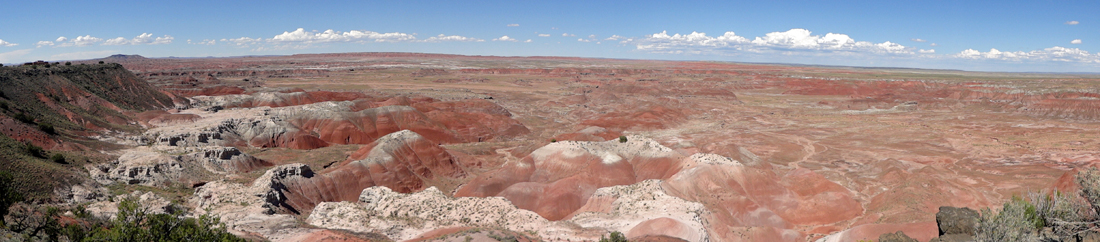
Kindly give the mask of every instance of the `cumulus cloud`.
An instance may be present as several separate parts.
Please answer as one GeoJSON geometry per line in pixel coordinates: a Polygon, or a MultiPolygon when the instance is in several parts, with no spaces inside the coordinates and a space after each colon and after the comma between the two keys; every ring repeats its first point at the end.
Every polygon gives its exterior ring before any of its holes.
{"type": "Polygon", "coordinates": [[[564,37],[575,37],[575,35],[574,34],[564,33],[561,35],[564,37]]]}
{"type": "Polygon", "coordinates": [[[532,39],[529,39],[523,42],[528,43],[534,42],[532,40],[532,39]]]}
{"type": "Polygon", "coordinates": [[[665,53],[706,53],[733,54],[741,52],[748,52],[761,53],[772,52],[821,54],[838,52],[843,53],[909,54],[914,54],[913,48],[891,42],[875,43],[864,41],[856,41],[846,34],[828,33],[824,35],[813,35],[809,30],[801,29],[792,29],[784,32],[774,32],[750,39],[737,35],[733,32],[727,32],[720,36],[709,36],[705,33],[697,32],[682,35],[678,34],[670,35],[665,31],[641,38],[622,42],[635,45],[638,50],[665,53]]]}
{"type": "Polygon", "coordinates": [[[911,39],[911,41],[918,42],[926,42],[927,40],[922,39],[918,38],[915,38],[911,39]]]}
{"type": "Polygon", "coordinates": [[[1068,21],[1064,23],[1067,25],[1076,25],[1080,23],[1077,21],[1068,21]]]}
{"type": "Polygon", "coordinates": [[[87,46],[104,41],[101,38],[93,37],[89,35],[79,36],[71,39],[63,36],[59,37],[53,41],[40,41],[36,43],[36,47],[49,46],[61,47],[78,46],[87,46]]]}
{"type": "Polygon", "coordinates": [[[17,46],[18,44],[13,43],[5,41],[1,39],[0,40],[0,46],[9,47],[13,46],[17,46]]]}
{"type": "Polygon", "coordinates": [[[514,42],[518,41],[518,40],[505,35],[499,38],[493,39],[493,41],[507,41],[514,42]]]}
{"type": "Polygon", "coordinates": [[[1004,61],[1048,61],[1071,62],[1100,63],[1100,55],[1095,55],[1083,50],[1076,48],[1068,48],[1056,46],[1041,50],[1037,50],[1028,52],[1020,51],[1001,51],[994,48],[987,52],[982,52],[972,49],[968,49],[954,55],[952,57],[967,59],[1006,60],[1004,61]]]}
{"type": "Polygon", "coordinates": [[[939,45],[935,43],[931,43],[930,46],[935,47],[939,45]]]}
{"type": "Polygon", "coordinates": [[[103,45],[148,45],[167,44],[171,43],[174,39],[174,37],[167,35],[162,36],[164,37],[153,37],[152,34],[144,33],[132,39],[128,39],[121,37],[106,40],[103,45]]]}
{"type": "Polygon", "coordinates": [[[549,34],[538,34],[539,37],[548,37],[551,35],[549,34]]]}
{"type": "Polygon", "coordinates": [[[604,40],[617,40],[626,39],[625,37],[617,35],[612,35],[612,36],[604,40]]]}
{"type": "Polygon", "coordinates": [[[475,38],[453,35],[447,36],[441,33],[440,35],[428,38],[423,40],[422,42],[445,42],[449,41],[470,42],[484,42],[484,40],[475,38]]]}
{"type": "Polygon", "coordinates": [[[205,39],[201,41],[196,42],[192,42],[192,40],[188,39],[187,42],[188,44],[205,45],[212,45],[216,44],[216,40],[209,39],[205,39]]]}
{"type": "Polygon", "coordinates": [[[309,44],[316,43],[339,42],[394,42],[411,41],[416,40],[415,36],[409,34],[397,32],[387,33],[382,33],[367,31],[352,30],[347,32],[337,31],[331,29],[321,32],[306,31],[302,28],[299,28],[291,32],[285,32],[275,36],[270,41],[284,43],[291,42],[309,44]]]}
{"type": "Polygon", "coordinates": [[[1075,39],[1070,42],[1072,44],[1081,44],[1082,42],[1082,40],[1080,39],[1075,39]]]}
{"type": "Polygon", "coordinates": [[[925,54],[934,54],[935,52],[935,50],[933,49],[926,50],[924,49],[920,49],[919,48],[918,53],[925,54]]]}
{"type": "Polygon", "coordinates": [[[583,39],[584,38],[580,38],[576,41],[583,42],[591,42],[591,40],[583,39]]]}
{"type": "Polygon", "coordinates": [[[246,47],[250,45],[251,44],[257,43],[262,41],[262,38],[258,38],[240,37],[241,38],[229,39],[222,39],[219,41],[226,42],[227,42],[234,45],[242,47],[246,47]]]}
{"type": "Polygon", "coordinates": [[[508,24],[507,27],[518,27],[519,25],[520,24],[516,24],[512,23],[514,24],[508,24]]]}

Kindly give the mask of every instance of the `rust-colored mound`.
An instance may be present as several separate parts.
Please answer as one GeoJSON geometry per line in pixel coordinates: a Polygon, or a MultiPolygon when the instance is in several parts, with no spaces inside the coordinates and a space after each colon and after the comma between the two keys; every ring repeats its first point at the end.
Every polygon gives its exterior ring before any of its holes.
{"type": "Polygon", "coordinates": [[[139,113],[135,116],[142,125],[151,126],[160,126],[176,124],[190,123],[195,121],[201,119],[201,116],[194,114],[176,114],[161,110],[152,110],[139,113]]]}
{"type": "MultiPolygon", "coordinates": [[[[661,218],[651,219],[638,224],[625,234],[627,238],[633,240],[638,240],[638,238],[657,237],[674,239],[676,240],[662,240],[665,241],[684,241],[678,238],[694,237],[692,236],[697,233],[695,229],[684,223],[672,218],[663,217],[661,218]]],[[[646,241],[654,241],[652,239],[646,241]]]]}
{"type": "MultiPolygon", "coordinates": [[[[499,138],[515,137],[530,132],[527,128],[517,121],[510,118],[507,112],[482,113],[478,110],[457,110],[453,111],[438,109],[424,113],[408,106],[384,106],[355,112],[310,112],[295,114],[288,118],[290,127],[286,127],[286,132],[265,132],[252,138],[248,144],[258,147],[285,147],[299,149],[310,149],[328,146],[330,144],[367,144],[386,134],[403,130],[411,130],[430,140],[439,143],[455,143],[493,141],[499,138]]],[[[494,107],[500,108],[494,104],[488,103],[494,107]]]]}
{"type": "Polygon", "coordinates": [[[522,160],[506,163],[501,169],[478,176],[456,191],[455,196],[473,196],[478,197],[501,196],[506,198],[519,208],[531,210],[550,220],[561,220],[586,204],[589,197],[597,188],[619,185],[628,185],[647,179],[665,179],[678,172],[684,156],[649,139],[638,136],[630,136],[627,143],[621,143],[617,140],[602,142],[585,142],[565,141],[549,144],[533,152],[522,160]]]}
{"type": "Polygon", "coordinates": [[[327,101],[347,101],[368,98],[364,93],[355,92],[313,91],[315,92],[292,92],[288,93],[278,92],[274,92],[256,93],[248,97],[225,105],[226,108],[243,108],[267,106],[268,107],[279,107],[303,105],[327,101]]]}
{"type": "Polygon", "coordinates": [[[699,157],[698,153],[694,158],[702,162],[691,168],[686,169],[666,180],[665,188],[670,194],[692,201],[703,203],[713,213],[705,215],[710,223],[708,230],[715,236],[723,238],[734,238],[749,231],[760,232],[762,237],[748,237],[752,240],[770,240],[768,238],[785,238],[777,241],[787,241],[790,234],[801,234],[794,230],[796,225],[822,225],[851,219],[863,214],[863,209],[850,191],[809,170],[799,169],[789,172],[784,176],[777,175],[772,170],[744,166],[737,162],[721,157],[699,157]],[[757,231],[752,228],[769,228],[757,231]]]}
{"type": "Polygon", "coordinates": [[[437,183],[445,179],[463,178],[466,174],[451,155],[436,144],[409,130],[403,130],[385,136],[358,150],[346,161],[336,169],[313,177],[294,177],[284,181],[285,190],[281,191],[286,198],[284,206],[292,211],[302,214],[308,214],[316,204],[323,202],[346,201],[356,201],[364,188],[375,186],[385,186],[395,191],[406,193],[423,189],[426,183],[437,183]]]}

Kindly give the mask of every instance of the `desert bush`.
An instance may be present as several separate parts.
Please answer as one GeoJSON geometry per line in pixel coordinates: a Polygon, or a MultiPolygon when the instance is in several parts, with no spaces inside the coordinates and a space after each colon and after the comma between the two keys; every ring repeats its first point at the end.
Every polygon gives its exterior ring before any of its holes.
{"type": "Polygon", "coordinates": [[[104,64],[104,61],[99,61],[98,64],[104,64]]]}
{"type": "Polygon", "coordinates": [[[66,67],[67,66],[71,66],[73,64],[70,62],[65,62],[66,67]]]}
{"type": "Polygon", "coordinates": [[[203,215],[198,218],[187,218],[183,216],[185,209],[175,209],[171,214],[157,214],[151,213],[131,197],[120,202],[118,208],[119,210],[109,229],[97,229],[85,241],[246,241],[227,232],[225,226],[218,218],[207,215],[203,215]]]}
{"type": "Polygon", "coordinates": [[[26,143],[25,144],[25,152],[29,155],[40,158],[46,158],[45,153],[45,151],[40,147],[33,144],[29,142],[28,142],[26,143]]]}
{"type": "Polygon", "coordinates": [[[18,202],[22,202],[24,198],[16,189],[13,176],[9,173],[5,171],[0,171],[0,227],[6,227],[2,218],[9,213],[9,208],[14,204],[18,202]]]}
{"type": "Polygon", "coordinates": [[[51,158],[51,161],[61,164],[68,164],[66,161],[65,156],[59,153],[56,153],[58,154],[54,154],[51,158]]]}
{"type": "Polygon", "coordinates": [[[1100,219],[1096,212],[1100,210],[1100,172],[1095,168],[1079,171],[1075,180],[1080,189],[1078,194],[1068,194],[1056,191],[1052,192],[1029,193],[1027,199],[1015,197],[1005,204],[999,213],[995,214],[989,209],[983,209],[977,229],[976,241],[1030,241],[1047,240],[1052,241],[1071,240],[1085,232],[1092,231],[1099,229],[1100,219]]]}
{"type": "Polygon", "coordinates": [[[627,137],[625,136],[620,136],[618,140],[619,140],[620,143],[624,143],[627,142],[627,137]]]}
{"type": "Polygon", "coordinates": [[[1038,241],[1038,236],[1037,231],[1044,226],[1041,218],[1039,217],[1035,206],[1019,197],[1013,197],[1013,199],[1005,204],[1000,212],[995,214],[988,208],[982,209],[978,224],[975,238],[977,241],[988,242],[1031,241],[1038,241]]]}
{"type": "Polygon", "coordinates": [[[55,135],[57,134],[56,130],[53,125],[44,123],[40,123],[39,125],[38,123],[38,128],[42,131],[48,134],[55,135]]]}
{"type": "Polygon", "coordinates": [[[34,124],[34,119],[24,113],[18,113],[14,115],[13,118],[21,122],[29,124],[34,124]]]}
{"type": "Polygon", "coordinates": [[[600,242],[628,242],[628,241],[624,235],[620,232],[616,231],[610,233],[608,237],[605,237],[601,236],[600,242]]]}

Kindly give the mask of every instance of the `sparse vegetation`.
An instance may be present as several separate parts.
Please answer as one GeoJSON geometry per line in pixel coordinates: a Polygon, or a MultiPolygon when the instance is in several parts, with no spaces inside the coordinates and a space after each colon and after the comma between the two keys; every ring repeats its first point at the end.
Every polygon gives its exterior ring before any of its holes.
{"type": "Polygon", "coordinates": [[[39,123],[38,126],[39,130],[51,135],[56,135],[58,134],[56,130],[53,125],[45,123],[39,123]]]}
{"type": "Polygon", "coordinates": [[[51,157],[51,161],[61,164],[68,164],[66,160],[64,155],[59,153],[57,153],[52,156],[51,157]]]}
{"type": "Polygon", "coordinates": [[[627,137],[625,136],[620,136],[618,140],[620,143],[624,143],[627,142],[627,137]]]}
{"type": "Polygon", "coordinates": [[[613,231],[606,237],[601,236],[600,242],[629,242],[626,238],[622,233],[617,231],[613,231]]]}
{"type": "Polygon", "coordinates": [[[24,198],[22,194],[17,191],[15,185],[13,175],[4,171],[0,171],[0,228],[5,228],[4,220],[2,218],[9,213],[9,207],[18,202],[22,202],[24,198]]]}
{"type": "Polygon", "coordinates": [[[1100,172],[1095,167],[1078,173],[1075,180],[1080,186],[1080,194],[1065,194],[1057,191],[1050,193],[1030,193],[1027,199],[1016,196],[1002,206],[1002,210],[995,214],[989,209],[983,209],[977,229],[976,241],[1051,241],[1074,240],[1083,233],[1100,229],[1100,217],[1096,216],[1100,204],[1100,172]]]}
{"type": "Polygon", "coordinates": [[[29,155],[35,157],[42,158],[46,158],[45,151],[40,147],[33,144],[29,142],[25,142],[25,152],[29,155]]]}

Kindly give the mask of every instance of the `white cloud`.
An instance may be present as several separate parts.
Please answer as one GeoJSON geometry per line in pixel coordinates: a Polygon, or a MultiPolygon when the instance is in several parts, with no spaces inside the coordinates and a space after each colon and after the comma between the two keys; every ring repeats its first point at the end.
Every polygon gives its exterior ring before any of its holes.
{"type": "Polygon", "coordinates": [[[499,38],[493,39],[493,41],[507,41],[514,42],[518,41],[518,40],[505,35],[499,38]]]}
{"type": "Polygon", "coordinates": [[[539,37],[548,37],[551,35],[549,34],[538,34],[539,37]]]}
{"type": "Polygon", "coordinates": [[[441,33],[440,35],[428,38],[423,40],[422,42],[441,42],[450,41],[471,42],[484,42],[484,40],[475,38],[460,36],[455,35],[447,36],[441,33]]]}
{"type": "Polygon", "coordinates": [[[88,59],[105,57],[119,52],[115,50],[104,50],[102,51],[95,51],[77,52],[65,53],[53,55],[48,59],[61,60],[71,60],[88,59]]]}
{"type": "Polygon", "coordinates": [[[930,46],[935,47],[939,45],[935,43],[931,43],[930,46]]]}
{"type": "Polygon", "coordinates": [[[927,40],[922,39],[918,38],[915,38],[911,39],[911,41],[918,42],[926,42],[927,40]]]}
{"type": "Polygon", "coordinates": [[[933,49],[926,50],[924,49],[920,49],[919,48],[918,53],[925,54],[934,54],[935,52],[935,50],[933,49]]]}
{"type": "Polygon", "coordinates": [[[1013,61],[1049,61],[1072,62],[1100,63],[1100,55],[1095,55],[1083,50],[1076,48],[1068,48],[1056,46],[1040,50],[1025,52],[1021,51],[1009,52],[1000,51],[994,48],[987,52],[982,52],[972,49],[968,49],[952,56],[952,57],[968,59],[983,59],[1013,61]]]}
{"type": "Polygon", "coordinates": [[[575,35],[574,34],[564,33],[561,35],[564,37],[575,37],[575,35]]]}
{"type": "Polygon", "coordinates": [[[144,33],[132,39],[128,39],[121,37],[106,40],[103,45],[148,45],[167,44],[172,42],[175,38],[168,35],[164,35],[164,37],[152,37],[152,34],[144,33]]]}
{"type": "Polygon", "coordinates": [[[59,47],[80,46],[88,46],[103,41],[101,38],[93,37],[89,35],[79,36],[75,38],[70,39],[63,36],[58,38],[54,41],[57,45],[49,44],[53,42],[45,41],[40,41],[38,46],[43,46],[47,45],[59,47]]]}
{"type": "Polygon", "coordinates": [[[89,35],[84,35],[86,36],[79,36],[71,40],[71,44],[78,46],[87,46],[92,45],[98,42],[101,42],[102,40],[101,38],[93,37],[89,35]]]}
{"type": "Polygon", "coordinates": [[[17,46],[18,44],[13,43],[5,41],[1,39],[0,40],[0,46],[9,47],[13,46],[17,46]]]}
{"type": "Polygon", "coordinates": [[[1072,44],[1080,44],[1082,43],[1081,39],[1075,39],[1070,42],[1072,44]]]}
{"type": "Polygon", "coordinates": [[[520,25],[518,24],[508,24],[507,27],[517,27],[520,25]]]}
{"type": "Polygon", "coordinates": [[[262,38],[258,38],[240,37],[241,38],[231,39],[221,39],[220,41],[224,42],[228,42],[234,45],[236,45],[242,47],[246,47],[252,44],[262,41],[262,38]]]}
{"type": "Polygon", "coordinates": [[[0,63],[8,62],[6,63],[8,63],[20,61],[18,58],[23,56],[31,52],[34,49],[21,49],[23,50],[18,50],[7,52],[0,53],[0,63]]]}
{"type": "Polygon", "coordinates": [[[216,44],[216,40],[209,39],[205,39],[201,41],[197,42],[192,42],[192,40],[188,39],[187,42],[188,44],[205,45],[212,45],[216,44]]]}
{"type": "Polygon", "coordinates": [[[534,42],[532,40],[532,39],[529,39],[523,42],[528,43],[534,42]]]}
{"type": "Polygon", "coordinates": [[[82,46],[88,46],[103,41],[101,38],[93,37],[89,35],[79,36],[75,38],[71,39],[63,36],[59,37],[53,41],[39,41],[36,43],[36,47],[51,46],[59,47],[82,46]]]}
{"type": "Polygon", "coordinates": [[[580,38],[576,41],[583,42],[591,42],[591,40],[583,39],[584,38],[580,38]]]}
{"type": "Polygon", "coordinates": [[[615,40],[626,39],[625,37],[616,35],[612,35],[612,36],[604,40],[615,40]]]}
{"type": "Polygon", "coordinates": [[[845,34],[829,33],[823,36],[819,35],[812,35],[809,30],[801,29],[793,29],[783,32],[773,32],[751,40],[745,37],[739,36],[732,32],[727,32],[720,36],[713,37],[699,32],[684,35],[678,34],[670,35],[665,31],[637,39],[629,39],[621,43],[635,45],[638,50],[663,53],[692,53],[733,54],[747,52],[755,53],[782,52],[786,54],[794,54],[799,53],[817,55],[831,53],[845,53],[849,54],[862,53],[885,54],[914,54],[914,48],[887,41],[882,43],[875,43],[864,41],[857,41],[845,34]]]}
{"type": "Polygon", "coordinates": [[[1064,23],[1067,25],[1076,25],[1080,23],[1077,21],[1068,21],[1064,23]]]}
{"type": "Polygon", "coordinates": [[[914,54],[914,48],[891,42],[874,43],[863,41],[857,41],[846,34],[830,33],[823,35],[814,35],[809,31],[801,29],[793,29],[785,32],[773,32],[749,39],[748,37],[740,36],[733,32],[727,32],[719,36],[709,36],[705,33],[695,32],[688,34],[677,34],[669,35],[667,31],[649,35],[637,39],[631,38],[619,43],[635,45],[638,51],[677,54],[689,53],[694,54],[717,54],[721,55],[747,53],[783,53],[784,55],[797,54],[819,55],[832,53],[853,54],[914,54]]]}
{"type": "Polygon", "coordinates": [[[416,40],[415,36],[409,34],[397,32],[387,33],[381,33],[369,31],[362,31],[354,30],[346,32],[336,31],[330,29],[322,32],[305,31],[302,27],[292,32],[287,32],[274,36],[270,41],[277,42],[295,42],[308,44],[315,43],[338,42],[364,42],[368,41],[379,42],[393,42],[412,41],[416,40]]]}

